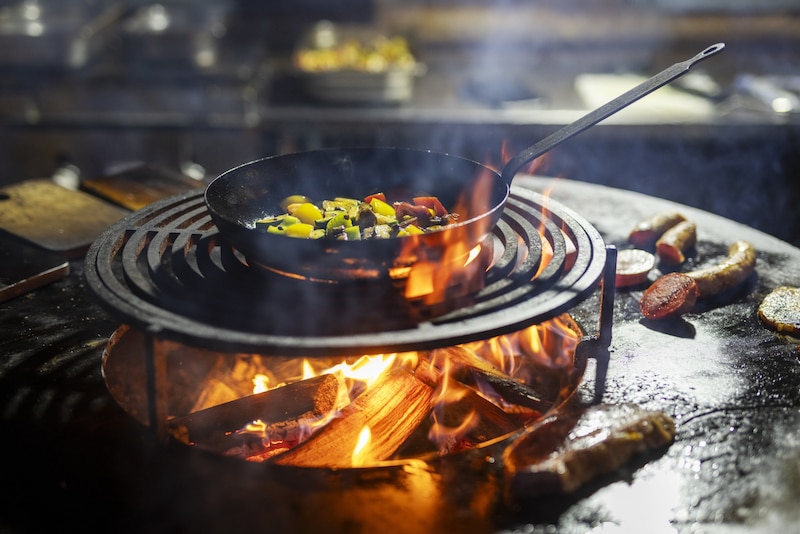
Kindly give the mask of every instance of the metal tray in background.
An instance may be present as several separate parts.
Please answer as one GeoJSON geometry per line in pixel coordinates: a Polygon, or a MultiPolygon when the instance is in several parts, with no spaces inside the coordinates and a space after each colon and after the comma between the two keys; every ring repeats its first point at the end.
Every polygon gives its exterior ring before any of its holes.
{"type": "Polygon", "coordinates": [[[321,102],[370,105],[381,104],[396,104],[410,101],[413,96],[416,79],[424,74],[426,68],[418,63],[414,69],[398,69],[375,73],[350,70],[344,70],[325,72],[306,72],[298,71],[297,75],[306,93],[311,97],[321,102]]]}

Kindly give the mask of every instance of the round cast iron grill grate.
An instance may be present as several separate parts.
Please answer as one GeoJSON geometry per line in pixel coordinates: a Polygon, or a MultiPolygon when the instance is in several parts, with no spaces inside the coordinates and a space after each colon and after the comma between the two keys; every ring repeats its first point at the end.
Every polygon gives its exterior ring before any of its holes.
{"type": "Polygon", "coordinates": [[[281,355],[332,356],[429,349],[474,341],[516,331],[563,313],[586,298],[596,288],[605,267],[606,253],[601,235],[589,223],[573,211],[530,190],[513,187],[502,217],[493,233],[495,259],[485,273],[483,287],[442,313],[425,315],[426,310],[413,307],[394,282],[368,280],[339,283],[326,283],[295,279],[249,265],[239,253],[222,243],[206,209],[201,191],[194,191],[157,202],[136,212],[109,228],[94,242],[87,253],[85,274],[89,286],[103,305],[123,323],[179,341],[211,349],[281,355]],[[540,232],[554,255],[538,275],[542,250],[540,232]]]}

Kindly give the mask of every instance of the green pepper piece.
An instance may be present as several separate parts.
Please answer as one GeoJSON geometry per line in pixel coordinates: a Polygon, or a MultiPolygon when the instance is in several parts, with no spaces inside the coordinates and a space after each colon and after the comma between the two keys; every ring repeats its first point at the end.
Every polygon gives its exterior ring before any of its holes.
{"type": "Polygon", "coordinates": [[[356,226],[351,226],[345,228],[344,232],[348,240],[360,240],[361,236],[360,227],[356,226]]]}
{"type": "Polygon", "coordinates": [[[346,228],[352,226],[352,222],[348,215],[344,212],[339,212],[326,224],[326,235],[330,236],[334,234],[336,229],[341,227],[346,228]]]}
{"type": "Polygon", "coordinates": [[[281,216],[270,217],[266,217],[256,221],[255,226],[257,229],[261,229],[265,230],[271,226],[276,226],[282,223],[285,215],[279,215],[281,216]]]}
{"type": "Polygon", "coordinates": [[[283,235],[284,234],[284,230],[282,226],[268,226],[266,230],[267,230],[267,234],[268,233],[279,235],[283,235]]]}
{"type": "Polygon", "coordinates": [[[300,222],[300,219],[296,217],[289,215],[287,215],[283,217],[282,225],[285,226],[289,226],[300,222]]]}
{"type": "Polygon", "coordinates": [[[333,218],[333,215],[329,216],[327,216],[322,218],[315,221],[315,228],[325,230],[329,221],[333,218]]]}

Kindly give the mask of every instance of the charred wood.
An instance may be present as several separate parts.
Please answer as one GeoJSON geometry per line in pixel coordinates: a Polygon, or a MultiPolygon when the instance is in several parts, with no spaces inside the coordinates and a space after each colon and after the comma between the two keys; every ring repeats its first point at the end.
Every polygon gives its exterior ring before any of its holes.
{"type": "Polygon", "coordinates": [[[171,419],[168,424],[173,434],[190,443],[210,442],[222,438],[226,448],[231,446],[230,439],[224,439],[225,435],[234,432],[252,421],[259,419],[267,423],[278,424],[282,423],[287,424],[292,421],[318,418],[322,415],[336,409],[337,394],[339,385],[338,380],[332,375],[321,375],[313,378],[293,383],[260,393],[247,396],[209,408],[171,419]]]}
{"type": "Polygon", "coordinates": [[[551,402],[547,401],[545,396],[527,384],[510,376],[467,348],[456,346],[435,351],[434,360],[438,365],[445,365],[437,361],[441,358],[446,358],[452,367],[451,372],[456,379],[466,384],[480,387],[482,383],[488,385],[504,400],[510,404],[522,406],[543,413],[551,406],[551,402]]]}

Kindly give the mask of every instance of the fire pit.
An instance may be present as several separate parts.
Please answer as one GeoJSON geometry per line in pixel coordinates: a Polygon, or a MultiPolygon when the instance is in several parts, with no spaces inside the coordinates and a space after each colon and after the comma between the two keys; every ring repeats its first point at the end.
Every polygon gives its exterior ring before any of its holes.
{"type": "Polygon", "coordinates": [[[611,276],[602,299],[613,303],[613,250],[609,253],[596,229],[573,211],[529,190],[515,190],[497,229],[464,264],[427,266],[397,280],[333,281],[303,279],[249,265],[245,258],[219,240],[198,193],[193,192],[155,204],[128,217],[102,235],[87,254],[86,279],[104,304],[125,324],[110,341],[104,360],[104,375],[110,391],[122,407],[161,436],[227,456],[297,466],[338,468],[427,459],[508,439],[570,399],[583,375],[590,347],[602,354],[610,338],[610,322],[598,336],[585,336],[582,327],[565,312],[598,290],[602,276],[611,276]]]}

